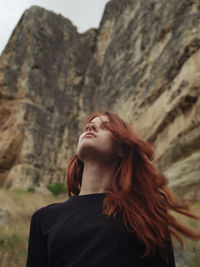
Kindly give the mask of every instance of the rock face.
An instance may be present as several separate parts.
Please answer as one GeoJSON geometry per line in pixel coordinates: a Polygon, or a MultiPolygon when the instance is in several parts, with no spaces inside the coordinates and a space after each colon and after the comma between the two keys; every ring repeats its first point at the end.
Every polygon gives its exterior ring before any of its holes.
{"type": "Polygon", "coordinates": [[[176,193],[187,199],[200,199],[200,6],[199,1],[172,1],[144,1],[126,1],[110,1],[107,6],[102,20],[98,36],[96,49],[87,71],[84,87],[82,91],[82,102],[81,111],[87,106],[86,113],[95,109],[109,108],[128,121],[133,127],[139,136],[157,145],[156,153],[157,165],[162,172],[169,178],[169,185],[176,193]]]}
{"type": "Polygon", "coordinates": [[[177,245],[179,244],[175,244],[174,249],[174,255],[175,259],[176,267],[191,267],[192,265],[192,253],[183,248],[181,248],[177,245]]]}
{"type": "Polygon", "coordinates": [[[156,154],[156,163],[158,167],[169,179],[169,185],[173,191],[186,199],[200,199],[200,5],[198,0],[171,0],[167,1],[153,0],[149,1],[141,0],[111,0],[106,6],[99,30],[92,29],[83,34],[79,34],[69,20],[38,7],[33,7],[23,15],[0,59],[0,178],[1,184],[13,187],[42,186],[55,181],[64,181],[66,162],[68,158],[75,150],[79,130],[88,114],[95,110],[110,109],[129,122],[140,137],[157,145],[156,154]]]}
{"type": "Polygon", "coordinates": [[[83,78],[92,54],[93,44],[96,34],[96,30],[91,30],[82,35],[78,34],[75,26],[67,19],[38,7],[33,7],[25,12],[12,35],[10,40],[2,55],[0,63],[0,162],[1,184],[11,187],[19,187],[26,188],[33,185],[37,187],[57,181],[63,181],[67,159],[74,149],[74,133],[77,132],[77,126],[78,99],[83,82],[83,78]]]}
{"type": "Polygon", "coordinates": [[[0,226],[1,226],[5,225],[8,219],[8,209],[4,208],[0,208],[0,226]]]}

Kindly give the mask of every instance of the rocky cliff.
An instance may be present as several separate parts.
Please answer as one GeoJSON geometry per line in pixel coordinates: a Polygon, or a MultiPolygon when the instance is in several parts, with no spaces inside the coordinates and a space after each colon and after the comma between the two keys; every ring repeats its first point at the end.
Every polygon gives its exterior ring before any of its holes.
{"type": "Polygon", "coordinates": [[[157,167],[169,178],[169,186],[178,194],[187,199],[200,199],[200,62],[200,5],[198,0],[171,0],[167,1],[153,0],[149,1],[141,0],[111,0],[107,4],[98,30],[92,29],[80,35],[70,21],[60,16],[37,7],[33,7],[23,15],[1,57],[0,62],[0,176],[1,184],[13,187],[26,187],[32,185],[40,188],[51,182],[64,180],[66,162],[68,158],[75,150],[78,132],[86,116],[94,110],[110,109],[129,122],[140,137],[157,145],[156,153],[157,167]]]}
{"type": "Polygon", "coordinates": [[[0,59],[0,172],[0,183],[10,187],[19,187],[26,188],[33,185],[39,188],[46,184],[64,180],[66,164],[67,159],[74,149],[74,136],[77,131],[77,124],[78,100],[85,73],[91,58],[96,36],[96,30],[90,30],[83,34],[78,34],[76,27],[67,19],[38,7],[33,7],[25,12],[13,33],[0,59]]]}

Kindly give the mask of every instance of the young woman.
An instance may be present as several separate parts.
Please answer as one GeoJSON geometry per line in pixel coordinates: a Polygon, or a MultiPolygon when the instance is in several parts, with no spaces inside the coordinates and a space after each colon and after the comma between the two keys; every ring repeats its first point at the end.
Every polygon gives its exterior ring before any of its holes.
{"type": "Polygon", "coordinates": [[[171,233],[181,241],[174,229],[192,238],[200,239],[200,234],[196,234],[179,224],[176,220],[168,211],[173,210],[196,219],[199,219],[190,213],[185,205],[179,203],[166,186],[167,180],[152,164],[154,154],[153,145],[142,140],[135,134],[129,125],[112,112],[107,111],[102,114],[97,113],[89,117],[88,122],[79,138],[77,153],[69,160],[66,172],[67,184],[69,199],[65,202],[51,204],[36,211],[32,216],[30,230],[27,262],[26,267],[146,267],[171,267],[175,266],[171,233]]]}

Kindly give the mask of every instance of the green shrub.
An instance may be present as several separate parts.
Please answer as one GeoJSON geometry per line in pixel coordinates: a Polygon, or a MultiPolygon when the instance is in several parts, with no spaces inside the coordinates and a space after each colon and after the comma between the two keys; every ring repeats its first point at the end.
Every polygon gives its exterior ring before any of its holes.
{"type": "Polygon", "coordinates": [[[21,241],[18,235],[19,234],[12,234],[11,236],[7,238],[7,248],[10,250],[14,250],[20,245],[21,241]]]}
{"type": "Polygon", "coordinates": [[[14,233],[10,235],[2,234],[0,236],[0,266],[5,267],[10,266],[8,267],[19,266],[24,266],[24,265],[26,261],[27,247],[27,243],[28,241],[22,236],[20,236],[20,233],[14,233]]]}
{"type": "Polygon", "coordinates": [[[66,185],[65,183],[61,183],[57,182],[51,185],[48,185],[47,187],[49,191],[51,191],[54,196],[58,196],[60,194],[66,193],[66,185]]]}
{"type": "Polygon", "coordinates": [[[35,188],[30,186],[31,187],[28,187],[26,191],[28,192],[35,193],[35,188]]]}

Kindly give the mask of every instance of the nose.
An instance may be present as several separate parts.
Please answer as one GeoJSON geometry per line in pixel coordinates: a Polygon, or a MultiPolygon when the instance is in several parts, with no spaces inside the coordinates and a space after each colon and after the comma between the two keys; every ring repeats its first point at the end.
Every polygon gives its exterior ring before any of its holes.
{"type": "Polygon", "coordinates": [[[88,127],[88,131],[92,131],[92,130],[96,132],[97,132],[97,128],[95,124],[90,124],[88,127]]]}

